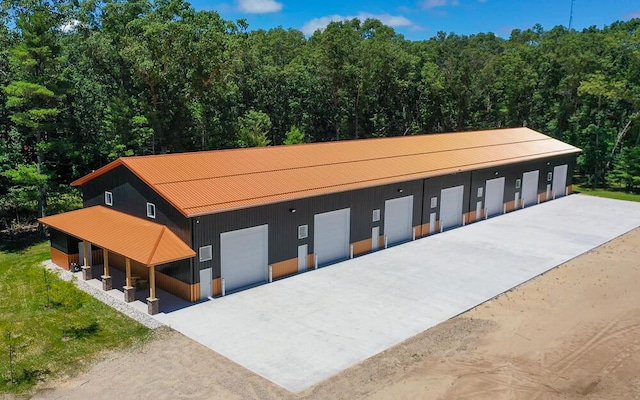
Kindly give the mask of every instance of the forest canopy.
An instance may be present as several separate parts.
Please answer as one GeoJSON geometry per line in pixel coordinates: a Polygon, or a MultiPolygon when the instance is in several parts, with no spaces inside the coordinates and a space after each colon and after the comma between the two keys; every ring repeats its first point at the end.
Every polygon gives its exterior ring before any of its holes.
{"type": "Polygon", "coordinates": [[[334,22],[309,37],[294,29],[250,30],[245,20],[226,21],[216,11],[198,11],[182,0],[84,0],[0,0],[0,230],[11,229],[45,215],[81,206],[78,194],[68,187],[71,181],[119,157],[264,145],[272,145],[522,126],[526,126],[583,148],[576,173],[593,187],[611,185],[631,191],[640,190],[640,31],[640,18],[577,31],[558,26],[546,31],[538,25],[526,30],[514,30],[507,39],[487,32],[469,36],[440,32],[428,40],[410,41],[375,19],[334,22]]]}

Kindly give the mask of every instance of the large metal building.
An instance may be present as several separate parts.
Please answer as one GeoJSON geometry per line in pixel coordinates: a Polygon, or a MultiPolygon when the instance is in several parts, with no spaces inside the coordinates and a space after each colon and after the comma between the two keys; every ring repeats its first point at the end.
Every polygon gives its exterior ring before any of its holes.
{"type": "Polygon", "coordinates": [[[50,227],[52,262],[67,269],[76,262],[89,272],[92,265],[104,265],[103,288],[111,289],[110,266],[126,272],[125,300],[134,299],[133,277],[141,277],[149,281],[149,313],[158,312],[156,286],[191,302],[228,293],[377,250],[570,194],[577,148],[527,128],[508,129],[346,141],[298,145],[121,158],[71,183],[82,188],[84,208],[40,219],[50,227]]]}

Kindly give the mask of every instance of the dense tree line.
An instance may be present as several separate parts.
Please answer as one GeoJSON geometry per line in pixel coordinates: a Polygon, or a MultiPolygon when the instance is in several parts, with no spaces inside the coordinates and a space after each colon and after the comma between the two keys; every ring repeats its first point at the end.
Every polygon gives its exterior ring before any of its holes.
{"type": "Polygon", "coordinates": [[[541,27],[513,31],[507,40],[490,33],[467,36],[441,33],[425,41],[410,41],[376,20],[335,22],[309,37],[294,29],[249,30],[245,21],[225,21],[214,11],[197,11],[181,0],[83,0],[1,0],[0,28],[0,230],[78,205],[78,196],[67,188],[70,181],[121,156],[375,137],[519,126],[525,125],[583,148],[578,172],[591,185],[615,184],[628,190],[640,189],[640,38],[640,19],[615,23],[602,29],[569,30],[561,26],[546,31],[541,27]]]}

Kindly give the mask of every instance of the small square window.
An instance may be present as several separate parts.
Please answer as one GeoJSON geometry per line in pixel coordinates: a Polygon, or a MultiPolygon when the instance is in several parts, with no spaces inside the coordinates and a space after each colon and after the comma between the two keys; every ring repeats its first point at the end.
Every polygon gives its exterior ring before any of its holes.
{"type": "Polygon", "coordinates": [[[516,179],[515,183],[515,187],[516,189],[520,189],[521,185],[521,179],[516,179]]]}
{"type": "Polygon", "coordinates": [[[112,192],[106,191],[105,191],[104,195],[104,199],[105,205],[112,206],[113,204],[113,197],[112,192]]]}
{"type": "Polygon", "coordinates": [[[377,222],[380,221],[380,209],[375,209],[374,211],[373,209],[372,220],[373,222],[377,222]]]}
{"type": "Polygon", "coordinates": [[[483,196],[483,189],[484,189],[483,187],[479,187],[477,191],[477,197],[480,198],[483,196]]]}
{"type": "Polygon", "coordinates": [[[150,218],[156,218],[156,212],[155,205],[151,203],[147,203],[147,216],[150,218]]]}
{"type": "Polygon", "coordinates": [[[436,197],[432,197],[430,201],[430,207],[432,208],[436,208],[438,203],[438,198],[436,197]]]}
{"type": "Polygon", "coordinates": [[[547,177],[547,181],[550,182],[552,181],[553,174],[552,172],[548,172],[547,177]]]}
{"type": "Polygon", "coordinates": [[[300,225],[298,228],[298,239],[304,239],[308,237],[308,225],[300,225]]]}
{"type": "Polygon", "coordinates": [[[199,248],[199,261],[202,262],[212,260],[212,245],[207,245],[209,246],[204,246],[199,248]]]}

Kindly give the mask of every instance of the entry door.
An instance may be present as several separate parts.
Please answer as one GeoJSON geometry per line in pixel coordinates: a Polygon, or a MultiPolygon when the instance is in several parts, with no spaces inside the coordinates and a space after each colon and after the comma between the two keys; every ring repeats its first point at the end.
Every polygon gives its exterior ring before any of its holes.
{"type": "Polygon", "coordinates": [[[523,174],[522,183],[522,195],[523,207],[533,205],[537,203],[538,188],[539,174],[539,169],[534,171],[530,171],[523,174]]]}
{"type": "Polygon", "coordinates": [[[268,225],[263,225],[254,227],[222,233],[220,237],[221,241],[221,273],[222,277],[225,281],[225,290],[229,291],[250,285],[267,281],[268,269],[268,225]]]}
{"type": "Polygon", "coordinates": [[[502,178],[497,178],[486,181],[485,195],[485,199],[486,215],[488,219],[493,216],[502,214],[503,209],[504,197],[505,177],[500,177],[502,178]]]}
{"type": "Polygon", "coordinates": [[[440,218],[440,222],[443,231],[444,230],[457,227],[462,225],[463,198],[464,192],[464,186],[462,185],[441,190],[440,218]]]}
{"type": "Polygon", "coordinates": [[[199,271],[200,279],[200,300],[206,299],[212,295],[212,268],[208,268],[199,271]]]}
{"type": "Polygon", "coordinates": [[[371,236],[372,244],[372,251],[377,251],[379,248],[379,236],[380,236],[379,232],[380,228],[377,226],[372,228],[372,238],[371,236]]]}
{"type": "Polygon", "coordinates": [[[313,251],[318,260],[318,265],[327,264],[336,261],[348,258],[349,254],[350,220],[350,208],[343,209],[314,215],[314,236],[313,251]]]}
{"type": "Polygon", "coordinates": [[[564,196],[566,193],[566,183],[567,179],[568,165],[564,164],[565,165],[554,166],[552,187],[554,199],[560,197],[564,196]]]}
{"type": "Polygon", "coordinates": [[[431,234],[435,233],[436,227],[436,213],[430,213],[429,224],[429,234],[431,234]]]}
{"type": "MultiPolygon", "coordinates": [[[[84,265],[84,241],[80,241],[78,244],[79,250],[79,265],[82,266],[84,265]]],[[[88,260],[89,266],[93,265],[92,258],[92,247],[91,243],[89,243],[88,248],[89,252],[88,253],[88,260]]]]}
{"type": "Polygon", "coordinates": [[[412,236],[413,195],[385,201],[384,226],[384,234],[387,240],[389,246],[394,244],[411,240],[412,236]]]}
{"type": "Polygon", "coordinates": [[[308,246],[309,245],[305,244],[303,245],[299,245],[298,248],[298,272],[303,272],[307,270],[308,266],[307,267],[308,253],[308,246]]]}

